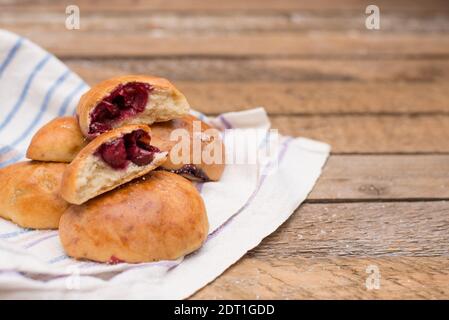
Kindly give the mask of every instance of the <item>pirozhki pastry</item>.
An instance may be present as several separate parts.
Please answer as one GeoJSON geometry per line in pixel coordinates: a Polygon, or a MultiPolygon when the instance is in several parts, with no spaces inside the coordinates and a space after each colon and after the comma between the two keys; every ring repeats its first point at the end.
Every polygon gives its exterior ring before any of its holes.
{"type": "Polygon", "coordinates": [[[162,152],[156,147],[150,144],[151,140],[151,131],[149,127],[144,125],[128,125],[107,132],[99,136],[90,142],[75,158],[68,166],[64,173],[61,185],[61,195],[67,201],[73,204],[80,204],[96,196],[112,189],[133,179],[141,176],[156,168],[166,160],[167,152],[162,152]]]}
{"type": "Polygon", "coordinates": [[[120,262],[135,263],[162,260],[173,260],[190,253],[202,246],[208,234],[208,222],[204,202],[195,187],[186,179],[178,175],[163,171],[153,171],[147,175],[80,205],[72,205],[63,215],[60,222],[60,240],[67,254],[72,257],[79,259],[86,259],[102,262],[116,263],[120,262]]]}
{"type": "Polygon", "coordinates": [[[181,118],[165,122],[155,123],[151,126],[154,139],[153,144],[161,150],[170,152],[168,158],[161,166],[161,168],[181,175],[191,180],[204,181],[215,181],[219,180],[224,170],[225,164],[225,147],[218,130],[210,126],[192,115],[188,115],[181,118]],[[187,140],[182,134],[171,136],[174,131],[179,129],[183,130],[187,135],[187,140]],[[182,144],[187,142],[187,147],[185,152],[182,148],[182,144]],[[197,143],[197,147],[193,146],[197,143]],[[183,154],[184,151],[187,155],[183,154]]]}
{"type": "Polygon", "coordinates": [[[0,179],[2,186],[0,194],[0,217],[10,220],[22,227],[36,229],[57,229],[59,225],[59,221],[62,214],[70,205],[60,197],[59,192],[62,176],[68,164],[60,163],[49,163],[33,161],[26,161],[10,165],[0,169],[0,179]]]}
{"type": "Polygon", "coordinates": [[[149,125],[155,122],[162,121],[167,121],[188,114],[190,107],[184,95],[179,91],[166,79],[149,76],[137,75],[127,75],[113,78],[102,82],[94,86],[82,96],[77,107],[77,115],[82,133],[87,137],[92,138],[100,134],[115,128],[128,124],[145,124],[149,125]]]}
{"type": "Polygon", "coordinates": [[[57,118],[54,119],[39,129],[33,137],[27,151],[26,156],[29,159],[33,160],[59,162],[71,162],[83,147],[86,146],[89,141],[83,136],[79,128],[78,122],[75,117],[66,116],[57,118]]]}

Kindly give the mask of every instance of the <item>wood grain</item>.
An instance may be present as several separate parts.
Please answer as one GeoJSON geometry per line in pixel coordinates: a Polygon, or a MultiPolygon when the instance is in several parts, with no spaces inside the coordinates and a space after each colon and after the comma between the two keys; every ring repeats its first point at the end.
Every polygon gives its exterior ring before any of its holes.
{"type": "Polygon", "coordinates": [[[408,115],[397,116],[385,115],[372,116],[368,115],[351,115],[309,116],[303,115],[298,117],[284,116],[271,116],[272,128],[277,128],[281,133],[294,136],[302,136],[327,142],[331,144],[333,153],[447,153],[449,149],[449,115],[418,115],[414,116],[408,115]]]}
{"type": "Polygon", "coordinates": [[[248,56],[319,57],[357,57],[402,56],[447,57],[449,53],[449,36],[445,34],[427,34],[423,36],[415,33],[400,35],[389,33],[355,32],[350,34],[335,32],[319,32],[299,34],[286,32],[280,33],[275,33],[232,35],[205,35],[183,36],[166,35],[158,33],[133,33],[121,34],[119,40],[115,33],[92,33],[79,30],[67,31],[49,32],[30,31],[23,34],[49,51],[60,57],[130,57],[173,56],[229,56],[233,57],[248,56]]]}
{"type": "MultiPolygon", "coordinates": [[[[348,30],[359,31],[366,31],[364,9],[358,11],[350,10],[332,12],[291,11],[287,13],[273,11],[239,12],[232,13],[220,12],[184,12],[180,13],[145,11],[120,12],[120,13],[104,11],[87,12],[81,6],[81,28],[83,32],[113,32],[118,35],[131,32],[147,32],[156,31],[162,34],[180,35],[205,34],[211,35],[226,34],[253,34],[267,32],[285,32],[344,31],[348,30]]],[[[382,16],[382,32],[406,33],[415,32],[419,33],[430,32],[449,32],[449,12],[421,12],[412,17],[400,12],[383,11],[382,16]]],[[[50,11],[37,15],[32,11],[23,10],[12,13],[8,10],[0,11],[0,27],[19,33],[25,33],[31,31],[42,31],[46,32],[65,31],[65,10],[62,9],[54,12],[50,11]]]]}
{"type": "MultiPolygon", "coordinates": [[[[63,59],[67,65],[85,79],[88,83],[92,84],[116,75],[132,73],[153,74],[165,77],[182,84],[187,88],[197,82],[199,86],[210,83],[214,85],[207,90],[214,90],[214,86],[239,84],[244,85],[251,82],[277,85],[279,83],[298,85],[306,85],[305,90],[300,91],[317,91],[319,86],[326,86],[328,82],[343,85],[349,82],[361,82],[368,85],[376,83],[392,85],[396,84],[401,85],[403,91],[409,85],[416,90],[416,84],[424,84],[426,89],[431,85],[449,82],[449,61],[445,59],[317,59],[299,59],[295,58],[283,59],[267,57],[263,59],[253,58],[177,58],[169,57],[165,58],[81,59],[73,58],[63,59]]],[[[332,88],[327,88],[320,93],[324,94],[332,88]]],[[[427,98],[432,99],[435,92],[427,98]]]]}
{"type": "Polygon", "coordinates": [[[366,201],[387,200],[424,200],[449,199],[449,155],[365,155],[361,156],[353,155],[333,155],[328,160],[320,178],[306,201],[321,202],[366,201]]]}
{"type": "MultiPolygon", "coordinates": [[[[372,2],[365,0],[341,0],[337,3],[333,0],[297,1],[299,0],[252,0],[248,1],[232,0],[225,1],[217,0],[210,0],[206,1],[200,0],[173,0],[169,1],[157,0],[148,1],[142,0],[127,1],[117,0],[97,0],[93,2],[89,0],[77,0],[76,3],[83,10],[89,12],[117,12],[152,11],[191,12],[191,11],[210,12],[218,11],[243,12],[277,11],[282,12],[288,12],[294,10],[328,11],[333,13],[345,10],[355,10],[364,12],[365,7],[372,2]]],[[[387,0],[377,0],[376,3],[379,7],[389,11],[397,11],[411,13],[425,11],[437,11],[448,10],[447,2],[443,0],[412,1],[402,0],[391,1],[387,0]]],[[[2,10],[21,11],[26,10],[37,12],[59,11],[74,2],[70,0],[55,1],[49,0],[17,0],[15,1],[3,1],[2,6],[2,10]]]]}
{"type": "Polygon", "coordinates": [[[194,83],[174,82],[185,93],[193,107],[202,112],[210,114],[248,109],[263,105],[270,114],[313,114],[334,114],[357,113],[361,114],[372,113],[400,114],[409,113],[449,112],[449,106],[447,102],[449,98],[449,82],[439,83],[357,83],[341,81],[329,82],[287,82],[279,83],[265,81],[267,82],[219,83],[194,83]]]}
{"type": "Polygon", "coordinates": [[[449,62],[445,60],[405,61],[316,61],[280,59],[256,60],[175,59],[139,60],[115,60],[109,61],[68,59],[66,62],[89,83],[93,84],[113,76],[130,73],[154,74],[171,79],[188,98],[192,106],[201,112],[212,114],[251,108],[255,106],[264,106],[270,114],[288,113],[311,114],[334,113],[410,113],[449,112],[447,101],[449,97],[449,62]]]}
{"type": "Polygon", "coordinates": [[[403,257],[373,258],[328,258],[310,259],[299,257],[291,257],[283,259],[260,259],[245,257],[239,263],[229,268],[223,275],[191,297],[193,299],[446,299],[449,295],[449,259],[443,257],[435,258],[403,257]],[[371,275],[367,271],[368,266],[377,266],[380,276],[380,288],[368,290],[366,286],[367,277],[371,275]]]}
{"type": "Polygon", "coordinates": [[[310,258],[315,257],[343,256],[352,257],[395,256],[449,256],[449,206],[447,201],[421,202],[403,202],[347,203],[334,203],[306,204],[302,206],[274,233],[269,236],[257,247],[248,253],[250,257],[283,259],[297,256],[310,258]]]}

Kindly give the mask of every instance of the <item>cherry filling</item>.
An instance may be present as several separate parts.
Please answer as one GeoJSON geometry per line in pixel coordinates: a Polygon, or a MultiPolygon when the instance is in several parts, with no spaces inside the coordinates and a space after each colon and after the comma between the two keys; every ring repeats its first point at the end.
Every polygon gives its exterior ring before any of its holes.
{"type": "Polygon", "coordinates": [[[104,162],[105,162],[111,167],[115,169],[125,169],[128,165],[131,162],[139,166],[147,165],[151,163],[154,157],[154,154],[161,151],[157,148],[150,145],[151,138],[148,133],[143,130],[136,130],[112,141],[101,145],[97,150],[96,155],[100,156],[104,162]]]}
{"type": "Polygon", "coordinates": [[[192,164],[187,164],[176,170],[171,170],[171,172],[182,175],[188,175],[196,178],[202,181],[209,181],[209,177],[205,174],[205,172],[196,166],[192,164]]]}
{"type": "Polygon", "coordinates": [[[89,134],[93,135],[97,135],[112,129],[112,125],[115,121],[123,119],[144,111],[147,104],[151,88],[149,84],[138,82],[130,82],[125,84],[121,84],[106,97],[102,99],[90,114],[91,122],[89,128],[89,134]]]}
{"type": "Polygon", "coordinates": [[[124,261],[118,258],[113,255],[112,255],[107,263],[113,265],[121,263],[125,262],[124,261]]]}

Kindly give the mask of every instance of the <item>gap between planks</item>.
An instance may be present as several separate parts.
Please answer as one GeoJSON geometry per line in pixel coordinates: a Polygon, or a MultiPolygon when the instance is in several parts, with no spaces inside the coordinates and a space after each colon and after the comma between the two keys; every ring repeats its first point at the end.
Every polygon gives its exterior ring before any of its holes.
{"type": "Polygon", "coordinates": [[[447,56],[449,52],[449,38],[446,33],[438,34],[429,33],[424,35],[415,33],[398,35],[390,33],[384,34],[380,33],[354,32],[349,36],[342,32],[284,33],[268,33],[253,35],[204,35],[180,36],[142,33],[138,34],[130,33],[121,35],[118,42],[116,34],[107,32],[93,33],[79,31],[71,32],[66,30],[57,32],[38,32],[30,31],[23,34],[59,57],[99,57],[112,56],[116,57],[131,56],[139,57],[168,56],[268,56],[278,55],[289,56],[301,55],[310,56],[314,55],[335,56],[395,55],[442,55],[447,56]]]}
{"type": "MultiPolygon", "coordinates": [[[[254,34],[268,32],[295,32],[332,31],[366,31],[365,21],[366,16],[355,10],[349,10],[339,11],[332,14],[325,12],[293,11],[282,13],[278,12],[228,13],[230,12],[186,13],[168,12],[164,13],[135,11],[129,12],[86,12],[82,9],[82,31],[91,32],[115,32],[117,36],[131,32],[151,32],[168,35],[189,35],[254,34]]],[[[397,33],[443,33],[449,31],[448,12],[419,12],[407,15],[403,13],[382,11],[382,32],[397,33]]],[[[4,28],[19,33],[43,31],[47,32],[58,31],[65,31],[65,25],[62,18],[66,11],[37,13],[29,11],[20,11],[13,14],[7,10],[0,12],[0,25],[4,28]]]]}

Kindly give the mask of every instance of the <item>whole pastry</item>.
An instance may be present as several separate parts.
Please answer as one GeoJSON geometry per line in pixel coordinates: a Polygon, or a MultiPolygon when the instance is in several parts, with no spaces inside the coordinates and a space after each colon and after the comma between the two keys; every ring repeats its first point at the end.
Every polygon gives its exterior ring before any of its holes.
{"type": "Polygon", "coordinates": [[[54,119],[39,129],[33,137],[27,151],[26,158],[33,160],[59,162],[71,162],[79,152],[88,142],[86,138],[82,134],[79,128],[78,122],[75,117],[67,116],[65,117],[59,117],[54,119]]]}
{"type": "Polygon", "coordinates": [[[208,233],[208,222],[204,202],[195,187],[187,180],[179,175],[162,171],[153,171],[143,178],[138,179],[89,201],[79,206],[73,205],[63,214],[60,224],[60,239],[67,254],[72,257],[110,263],[123,262],[134,263],[176,259],[198,249],[204,242],[208,233]]]}
{"type": "Polygon", "coordinates": [[[151,131],[149,127],[144,125],[127,125],[104,133],[92,140],[75,158],[67,167],[64,173],[61,185],[61,195],[67,201],[74,204],[80,204],[98,195],[113,189],[118,186],[143,175],[156,168],[166,160],[167,152],[162,152],[157,148],[151,145],[151,131]]]}
{"type": "Polygon", "coordinates": [[[32,161],[27,161],[14,164],[0,169],[0,180],[2,184],[2,189],[0,193],[0,217],[10,220],[22,227],[36,229],[57,229],[59,225],[59,221],[62,214],[70,205],[59,196],[59,189],[63,173],[67,165],[63,163],[48,163],[32,161]]]}
{"type": "Polygon", "coordinates": [[[205,181],[216,181],[220,179],[224,170],[225,164],[225,149],[223,141],[218,130],[210,126],[192,115],[188,115],[181,118],[163,122],[155,123],[151,126],[153,139],[153,144],[161,150],[169,152],[167,159],[160,168],[182,175],[190,180],[205,181]],[[182,144],[186,144],[187,148],[183,151],[182,144]],[[183,130],[179,131],[175,134],[175,130],[183,130]]]}
{"type": "Polygon", "coordinates": [[[104,81],[94,86],[82,96],[77,107],[77,114],[81,131],[87,137],[92,138],[111,129],[119,127],[126,124],[145,124],[149,125],[158,121],[165,121],[180,117],[187,114],[190,108],[185,96],[172,85],[168,80],[156,77],[140,75],[129,75],[112,78],[104,81]]]}

